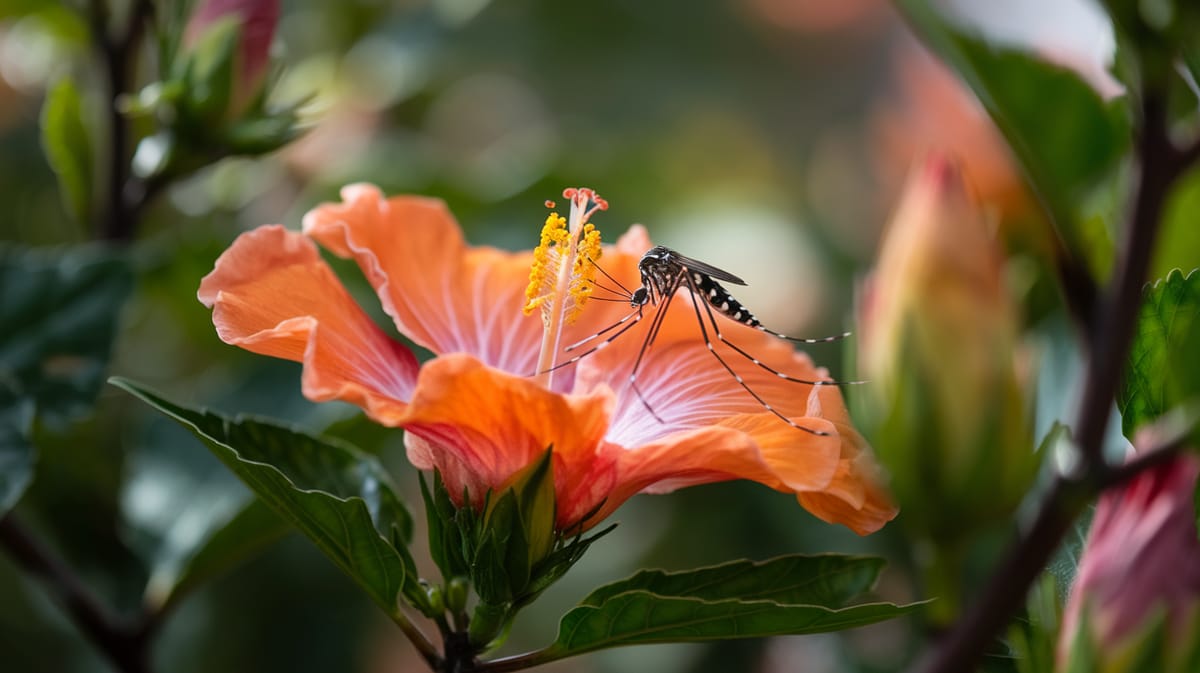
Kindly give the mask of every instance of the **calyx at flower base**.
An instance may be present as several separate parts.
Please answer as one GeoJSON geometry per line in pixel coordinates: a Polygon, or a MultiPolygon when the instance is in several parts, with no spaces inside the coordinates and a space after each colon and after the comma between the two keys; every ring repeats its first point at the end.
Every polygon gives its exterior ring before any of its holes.
{"type": "Polygon", "coordinates": [[[495,647],[504,639],[518,611],[535,600],[543,591],[560,578],[579,560],[590,544],[615,528],[614,524],[588,537],[555,529],[556,515],[552,448],[547,448],[540,459],[515,475],[508,485],[488,493],[481,511],[469,505],[456,506],[438,472],[434,472],[432,488],[422,476],[421,483],[427,513],[431,554],[446,583],[445,595],[462,594],[462,585],[467,582],[479,598],[468,620],[464,600],[448,601],[452,616],[459,624],[467,623],[471,648],[481,652],[495,647]]]}

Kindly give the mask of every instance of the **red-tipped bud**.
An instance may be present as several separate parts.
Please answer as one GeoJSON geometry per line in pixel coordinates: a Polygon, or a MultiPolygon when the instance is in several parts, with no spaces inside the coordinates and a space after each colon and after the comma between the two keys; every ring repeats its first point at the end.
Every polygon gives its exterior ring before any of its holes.
{"type": "MultiPolygon", "coordinates": [[[[1151,670],[1127,663],[1157,660],[1163,665],[1152,669],[1162,671],[1193,670],[1186,665],[1177,669],[1171,662],[1195,661],[1200,645],[1195,635],[1200,605],[1200,548],[1193,500],[1200,471],[1200,458],[1186,453],[1142,473],[1123,486],[1103,494],[1097,507],[1065,612],[1059,647],[1060,670],[1082,670],[1075,660],[1106,662],[1097,670],[1114,671],[1151,670]]],[[[1138,445],[1147,445],[1146,437],[1139,436],[1138,445]]]]}
{"type": "Polygon", "coordinates": [[[236,45],[233,50],[228,93],[228,117],[236,117],[255,99],[262,87],[269,66],[269,52],[280,13],[280,0],[202,0],[188,21],[183,38],[185,50],[211,60],[221,60],[222,43],[227,37],[224,31],[236,30],[236,45]]]}

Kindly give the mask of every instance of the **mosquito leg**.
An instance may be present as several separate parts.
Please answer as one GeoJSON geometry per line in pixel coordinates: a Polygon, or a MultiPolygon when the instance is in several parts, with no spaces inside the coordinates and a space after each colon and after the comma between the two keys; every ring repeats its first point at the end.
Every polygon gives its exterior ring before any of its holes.
{"type": "MultiPolygon", "coordinates": [[[[614,323],[587,337],[569,345],[564,348],[564,352],[569,352],[576,349],[593,340],[602,336],[612,330],[622,326],[628,321],[636,316],[638,317],[633,323],[620,331],[611,338],[605,341],[605,343],[613,339],[641,319],[642,307],[638,306],[637,308],[614,323]]],[[[603,346],[598,346],[594,349],[590,350],[579,357],[583,357],[603,346]]]]}
{"type": "Polygon", "coordinates": [[[605,301],[624,301],[628,302],[633,295],[627,291],[622,292],[597,282],[593,282],[592,285],[597,288],[613,295],[612,297],[598,297],[594,295],[588,299],[597,299],[605,301]]]}
{"type": "MultiPolygon", "coordinates": [[[[728,340],[723,334],[716,319],[712,308],[705,302],[704,307],[714,334],[718,340],[754,364],[773,375],[790,382],[801,384],[817,386],[833,386],[858,385],[866,383],[866,381],[856,380],[852,381],[812,380],[797,378],[775,369],[759,360],[736,344],[728,340]]],[[[759,329],[774,334],[776,334],[759,326],[759,329]]],[[[830,337],[829,340],[835,340],[841,337],[830,337]]]]}
{"type": "Polygon", "coordinates": [[[639,323],[643,319],[642,306],[600,332],[570,346],[565,350],[570,350],[596,338],[631,319],[633,320],[622,327],[613,334],[595,346],[565,361],[552,366],[543,372],[539,372],[535,375],[560,369],[578,362],[584,358],[602,349],[639,323]]]}
{"type": "Polygon", "coordinates": [[[636,377],[641,364],[646,354],[658,335],[676,290],[680,285],[682,279],[676,279],[669,288],[665,288],[661,295],[666,298],[659,305],[630,373],[628,383],[647,411],[660,423],[666,424],[664,420],[656,413],[637,384],[636,377]]]}
{"type": "Polygon", "coordinates": [[[760,324],[754,327],[759,330],[772,335],[778,338],[783,339],[797,343],[810,344],[828,343],[841,340],[850,337],[852,333],[847,331],[837,335],[815,338],[802,338],[789,336],[775,331],[760,324]]]}
{"type": "MultiPolygon", "coordinates": [[[[588,256],[588,261],[602,274],[608,279],[617,285],[620,289],[624,291],[626,297],[629,298],[633,296],[633,292],[626,287],[618,280],[601,267],[595,260],[588,256]]],[[[621,294],[615,292],[613,294],[621,294]]]]}
{"type": "MultiPolygon", "coordinates": [[[[816,436],[829,436],[830,433],[805,427],[796,423],[776,409],[765,400],[749,386],[741,375],[734,371],[732,367],[716,352],[713,341],[709,338],[700,306],[702,302],[710,320],[714,320],[714,331],[716,331],[715,320],[712,315],[711,309],[703,299],[690,276],[684,274],[683,278],[692,294],[693,308],[707,349],[742,388],[754,398],[765,409],[789,425],[797,429],[816,436]]],[[[757,363],[758,360],[750,359],[757,363]]]]}

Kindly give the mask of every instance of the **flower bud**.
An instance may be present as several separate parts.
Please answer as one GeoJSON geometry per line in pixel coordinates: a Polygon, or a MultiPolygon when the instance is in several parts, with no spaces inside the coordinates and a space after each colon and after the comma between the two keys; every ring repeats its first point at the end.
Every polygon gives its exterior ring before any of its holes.
{"type": "Polygon", "coordinates": [[[884,238],[876,270],[865,285],[861,306],[859,367],[868,384],[868,423],[881,459],[890,470],[905,522],[933,542],[957,541],[980,525],[1008,518],[1025,491],[1036,467],[1036,454],[1032,451],[1026,403],[1014,363],[1018,324],[1016,308],[1005,285],[1003,259],[979,209],[968,196],[959,169],[944,157],[932,155],[910,179],[884,238]]]}
{"type": "Polygon", "coordinates": [[[191,16],[184,32],[183,40],[190,97],[210,121],[236,119],[244,113],[261,93],[269,63],[269,51],[280,13],[280,0],[202,0],[191,16]]]}
{"type": "MultiPolygon", "coordinates": [[[[1195,670],[1188,662],[1200,661],[1200,642],[1197,616],[1200,612],[1200,550],[1193,499],[1200,470],[1200,457],[1187,453],[1140,473],[1123,486],[1105,493],[1098,503],[1065,611],[1059,643],[1059,670],[1113,672],[1151,670],[1169,673],[1195,670]]],[[[1141,435],[1137,444],[1145,446],[1148,438],[1141,435]]]]}

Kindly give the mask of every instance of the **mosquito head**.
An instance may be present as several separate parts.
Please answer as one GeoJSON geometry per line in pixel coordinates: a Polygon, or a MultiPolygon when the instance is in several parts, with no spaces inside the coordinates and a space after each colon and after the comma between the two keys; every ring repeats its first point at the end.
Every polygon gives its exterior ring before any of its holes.
{"type": "Polygon", "coordinates": [[[630,299],[630,306],[635,308],[637,307],[646,305],[649,299],[649,292],[646,286],[642,286],[633,292],[630,299]]]}

